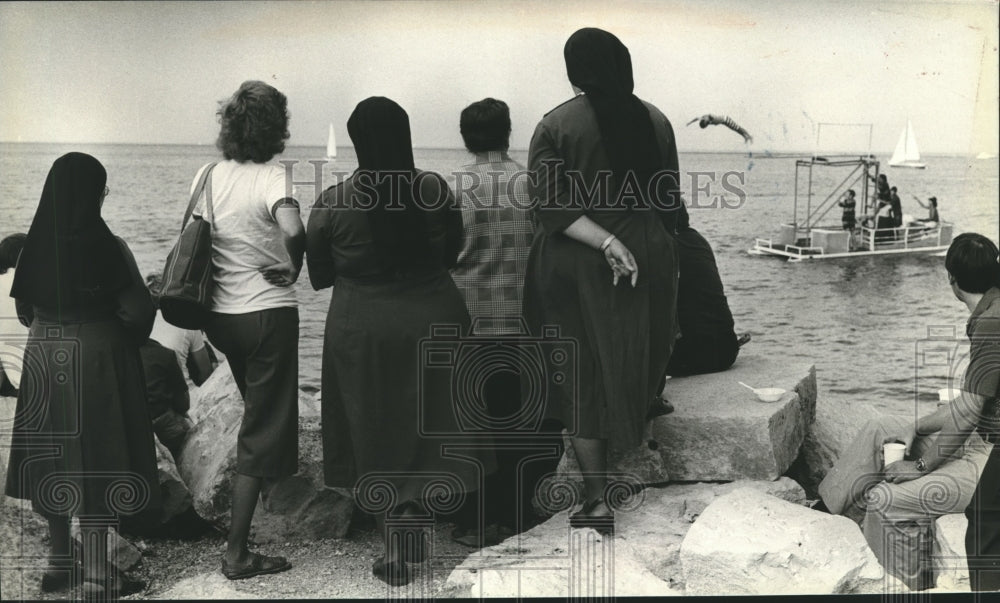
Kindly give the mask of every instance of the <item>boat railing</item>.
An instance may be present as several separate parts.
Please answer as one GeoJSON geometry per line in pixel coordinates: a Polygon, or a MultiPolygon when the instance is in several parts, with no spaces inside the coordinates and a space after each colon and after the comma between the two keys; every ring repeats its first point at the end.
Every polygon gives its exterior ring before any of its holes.
{"type": "Polygon", "coordinates": [[[891,245],[896,246],[902,242],[902,249],[909,249],[911,242],[924,241],[932,237],[937,238],[938,245],[942,245],[942,230],[940,226],[916,225],[907,224],[899,227],[877,229],[862,225],[859,230],[859,241],[869,250],[875,250],[878,245],[885,246],[891,245]]]}
{"type": "Polygon", "coordinates": [[[806,255],[822,255],[826,253],[823,247],[815,246],[807,246],[787,245],[784,249],[790,253],[794,253],[801,256],[806,255]]]}

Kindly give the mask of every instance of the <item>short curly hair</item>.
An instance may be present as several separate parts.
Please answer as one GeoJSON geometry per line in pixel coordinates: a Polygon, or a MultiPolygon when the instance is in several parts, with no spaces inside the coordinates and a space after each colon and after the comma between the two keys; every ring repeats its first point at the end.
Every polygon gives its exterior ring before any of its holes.
{"type": "Polygon", "coordinates": [[[221,128],[216,145],[226,158],[243,163],[249,160],[256,163],[265,163],[285,150],[285,142],[290,136],[288,129],[289,118],[286,96],[273,87],[261,81],[245,81],[229,100],[220,101],[217,113],[221,128]]]}

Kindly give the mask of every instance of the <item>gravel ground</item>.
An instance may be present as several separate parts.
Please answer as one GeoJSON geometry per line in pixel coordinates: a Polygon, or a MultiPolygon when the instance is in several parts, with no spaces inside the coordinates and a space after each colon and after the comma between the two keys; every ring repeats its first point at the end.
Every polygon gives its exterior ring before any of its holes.
{"type": "MultiPolygon", "coordinates": [[[[347,538],[291,543],[260,545],[253,549],[266,554],[286,556],[293,565],[292,569],[282,573],[226,583],[245,596],[265,598],[374,598],[431,597],[440,590],[454,567],[465,559],[474,550],[452,542],[449,536],[454,525],[440,522],[436,527],[433,545],[433,559],[423,564],[409,564],[416,578],[408,586],[393,588],[372,576],[371,567],[382,551],[381,539],[372,526],[352,530],[347,538]]],[[[196,541],[146,540],[143,562],[132,574],[148,581],[147,590],[128,599],[146,599],[164,593],[182,580],[210,572],[218,573],[226,541],[221,535],[212,535],[196,541]]]]}

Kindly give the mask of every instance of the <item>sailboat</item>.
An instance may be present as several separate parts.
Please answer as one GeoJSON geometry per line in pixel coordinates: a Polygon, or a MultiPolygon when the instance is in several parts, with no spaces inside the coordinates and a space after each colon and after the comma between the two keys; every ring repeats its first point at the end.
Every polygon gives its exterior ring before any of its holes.
{"type": "Polygon", "coordinates": [[[326,155],[328,159],[335,159],[337,155],[337,151],[336,140],[334,131],[334,127],[331,122],[329,126],[329,131],[327,144],[326,151],[326,155]]]}
{"type": "Polygon", "coordinates": [[[922,169],[926,168],[926,164],[920,161],[920,154],[917,145],[911,122],[908,120],[905,128],[901,133],[893,154],[888,163],[889,167],[904,167],[922,169]]]}

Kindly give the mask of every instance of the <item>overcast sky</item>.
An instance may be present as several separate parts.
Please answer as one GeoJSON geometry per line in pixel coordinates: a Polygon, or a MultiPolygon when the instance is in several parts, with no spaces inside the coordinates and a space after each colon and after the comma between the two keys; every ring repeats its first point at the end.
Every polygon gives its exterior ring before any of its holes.
{"type": "MultiPolygon", "coordinates": [[[[681,150],[744,150],[742,139],[720,128],[684,127],[687,120],[707,112],[730,115],[754,135],[753,151],[811,150],[817,122],[872,123],[874,151],[890,151],[909,117],[923,153],[974,153],[997,150],[997,3],[992,1],[932,2],[703,1],[677,2],[363,2],[0,3],[0,141],[212,144],[218,130],[214,109],[247,78],[267,81],[289,96],[291,145],[324,145],[328,123],[334,123],[340,145],[350,145],[345,123],[356,103],[372,94],[392,97],[409,112],[415,147],[459,147],[458,114],[466,104],[490,95],[509,102],[513,120],[512,147],[525,148],[538,118],[571,95],[561,52],[566,38],[579,27],[596,26],[612,31],[629,47],[633,60],[637,95],[659,106],[673,122],[681,150]]],[[[852,137],[867,142],[867,131],[840,130],[852,137]]]]}

